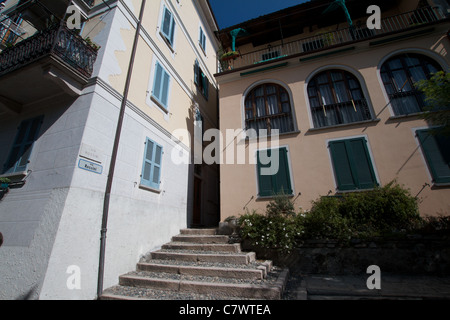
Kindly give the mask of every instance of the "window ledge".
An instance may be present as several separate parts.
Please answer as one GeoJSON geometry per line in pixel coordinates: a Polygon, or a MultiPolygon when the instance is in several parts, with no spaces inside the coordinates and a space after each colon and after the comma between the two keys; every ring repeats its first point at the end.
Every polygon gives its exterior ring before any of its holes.
{"type": "Polygon", "coordinates": [[[431,188],[434,189],[441,189],[450,188],[450,182],[444,183],[439,183],[433,182],[431,188]]]}
{"type": "MultiPolygon", "coordinates": [[[[258,195],[256,199],[256,201],[263,201],[275,199],[277,196],[278,195],[266,196],[260,196],[258,195]]],[[[292,198],[296,195],[292,194],[287,194],[286,196],[290,198],[292,198]]]]}
{"type": "Polygon", "coordinates": [[[419,116],[424,114],[424,112],[417,112],[415,113],[408,114],[402,115],[397,115],[391,116],[387,119],[390,120],[398,120],[402,119],[415,118],[419,116]]]}
{"type": "Polygon", "coordinates": [[[323,131],[329,129],[335,129],[348,127],[355,126],[363,125],[364,124],[377,123],[381,121],[381,119],[377,118],[375,119],[373,119],[362,121],[335,125],[322,127],[318,128],[311,128],[306,132],[310,132],[323,131]]]}
{"type": "Polygon", "coordinates": [[[153,188],[150,187],[142,184],[139,184],[139,188],[144,190],[159,194],[163,191],[162,190],[153,188]]]}
{"type": "Polygon", "coordinates": [[[293,135],[297,135],[301,133],[301,131],[299,130],[294,130],[296,131],[292,131],[278,134],[279,135],[274,135],[256,136],[252,137],[246,136],[245,140],[247,141],[251,141],[256,140],[263,138],[271,138],[279,136],[279,137],[284,136],[293,135]]]}
{"type": "Polygon", "coordinates": [[[153,101],[163,112],[167,114],[169,113],[168,108],[164,107],[164,105],[156,98],[151,94],[150,97],[151,101],[153,101]]]}
{"type": "Polygon", "coordinates": [[[160,31],[159,33],[161,37],[167,45],[172,53],[175,53],[175,51],[172,45],[163,33],[160,31]]]}

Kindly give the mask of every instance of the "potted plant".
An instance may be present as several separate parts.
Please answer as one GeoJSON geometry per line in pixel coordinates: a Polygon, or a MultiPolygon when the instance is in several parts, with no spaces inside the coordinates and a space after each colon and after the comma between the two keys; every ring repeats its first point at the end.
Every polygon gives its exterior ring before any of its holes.
{"type": "Polygon", "coordinates": [[[229,51],[231,52],[224,53],[221,57],[221,61],[225,61],[233,59],[237,59],[235,58],[239,57],[239,52],[235,51],[229,51]]]}
{"type": "Polygon", "coordinates": [[[85,40],[88,45],[94,50],[97,52],[100,50],[101,46],[98,45],[93,42],[90,38],[91,37],[87,37],[85,40]]]}
{"type": "Polygon", "coordinates": [[[7,178],[0,178],[0,189],[8,189],[9,187],[9,183],[10,185],[11,180],[7,178]]]}

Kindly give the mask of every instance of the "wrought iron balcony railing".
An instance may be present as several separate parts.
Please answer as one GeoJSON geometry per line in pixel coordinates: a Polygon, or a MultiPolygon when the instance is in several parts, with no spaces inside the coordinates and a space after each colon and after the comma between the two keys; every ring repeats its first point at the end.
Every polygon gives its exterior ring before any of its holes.
{"type": "Polygon", "coordinates": [[[97,50],[78,35],[73,32],[63,25],[56,25],[46,30],[42,31],[16,44],[15,46],[7,48],[0,53],[0,76],[20,68],[46,56],[53,56],[59,59],[63,63],[71,67],[85,77],[90,78],[92,74],[95,61],[97,57],[97,50]]]}
{"type": "Polygon", "coordinates": [[[367,40],[416,28],[447,20],[446,16],[439,7],[425,7],[416,10],[385,18],[381,20],[381,29],[368,29],[365,25],[362,27],[349,27],[330,32],[326,32],[298,40],[277,45],[269,45],[267,48],[245,53],[240,53],[237,58],[219,62],[221,68],[220,72],[253,66],[267,62],[274,61],[296,55],[306,54],[316,52],[357,42],[367,40]]]}
{"type": "Polygon", "coordinates": [[[366,100],[362,99],[363,100],[352,101],[354,100],[341,103],[311,107],[312,116],[315,128],[321,128],[325,127],[352,123],[371,120],[372,116],[366,100]]]}

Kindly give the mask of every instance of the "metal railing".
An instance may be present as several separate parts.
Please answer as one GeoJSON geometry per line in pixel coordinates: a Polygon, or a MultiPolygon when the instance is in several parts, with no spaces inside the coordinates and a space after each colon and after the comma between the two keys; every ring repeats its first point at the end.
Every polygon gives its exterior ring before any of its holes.
{"type": "Polygon", "coordinates": [[[93,70],[93,66],[97,57],[97,51],[78,35],[73,32],[63,25],[57,25],[40,32],[16,44],[15,46],[7,48],[0,53],[0,75],[3,75],[43,57],[47,55],[53,55],[60,58],[61,62],[69,65],[83,75],[89,78],[92,74],[93,70]]]}
{"type": "Polygon", "coordinates": [[[0,14],[0,48],[1,48],[14,44],[18,37],[25,33],[23,29],[11,19],[7,16],[0,14]]]}
{"type": "Polygon", "coordinates": [[[366,40],[380,36],[403,31],[447,19],[446,15],[442,11],[439,7],[425,7],[416,10],[385,18],[381,20],[381,29],[369,29],[365,26],[361,27],[349,27],[330,32],[324,32],[313,36],[298,40],[277,45],[269,45],[267,48],[246,53],[240,54],[239,57],[225,61],[220,61],[220,72],[259,64],[265,62],[272,61],[298,54],[314,52],[355,42],[366,40]]]}
{"type": "Polygon", "coordinates": [[[324,105],[311,108],[312,117],[315,128],[319,128],[337,125],[348,124],[358,122],[372,120],[372,116],[366,100],[362,99],[363,100],[350,101],[334,104],[324,105]]]}

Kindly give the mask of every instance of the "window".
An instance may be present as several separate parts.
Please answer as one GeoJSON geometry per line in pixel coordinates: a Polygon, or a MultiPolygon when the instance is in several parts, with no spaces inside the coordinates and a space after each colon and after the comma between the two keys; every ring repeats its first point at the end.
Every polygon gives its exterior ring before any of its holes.
{"type": "Polygon", "coordinates": [[[175,22],[173,15],[165,6],[164,8],[163,19],[161,29],[161,33],[167,41],[169,45],[173,48],[174,42],[175,22]]]}
{"type": "Polygon", "coordinates": [[[8,159],[5,165],[3,170],[4,174],[9,174],[14,173],[23,172],[27,170],[27,166],[30,158],[33,146],[38,136],[41,125],[43,120],[43,116],[39,116],[39,117],[23,121],[20,125],[11,151],[8,159]]]}
{"type": "Polygon", "coordinates": [[[434,183],[439,184],[450,184],[450,137],[439,135],[434,135],[430,134],[430,130],[418,130],[416,133],[426,159],[434,183]]]}
{"type": "Polygon", "coordinates": [[[315,76],[308,84],[308,93],[314,127],[317,128],[343,124],[353,123],[373,119],[365,98],[363,94],[361,86],[357,78],[350,73],[342,70],[327,70],[315,76]]]}
{"type": "Polygon", "coordinates": [[[415,88],[414,84],[418,81],[429,78],[432,73],[442,70],[436,62],[425,56],[417,54],[403,54],[394,57],[385,62],[381,69],[381,77],[392,106],[393,112],[396,116],[422,112],[426,104],[423,93],[415,88]]]}
{"type": "Polygon", "coordinates": [[[267,83],[254,88],[246,97],[245,102],[245,120],[246,130],[253,129],[259,132],[259,130],[264,129],[270,134],[273,129],[278,129],[279,133],[294,132],[294,125],[289,93],[284,88],[277,84],[267,83]]]}
{"type": "Polygon", "coordinates": [[[209,97],[209,80],[200,67],[199,64],[198,60],[195,61],[194,72],[194,83],[205,98],[207,101],[209,97]]]}
{"type": "Polygon", "coordinates": [[[170,80],[170,76],[164,69],[159,62],[156,62],[155,70],[154,75],[154,79],[152,93],[152,97],[158,105],[162,106],[166,111],[168,108],[168,100],[170,80]]]}
{"type": "Polygon", "coordinates": [[[293,191],[291,182],[289,165],[288,160],[288,152],[287,148],[280,148],[276,150],[278,151],[279,166],[276,166],[272,158],[274,151],[273,149],[263,150],[257,152],[257,170],[259,197],[268,197],[284,193],[282,194],[292,195],[293,191]],[[262,169],[269,170],[271,174],[267,175],[262,169]],[[269,159],[272,160],[268,163],[267,163],[269,159]]]}
{"type": "Polygon", "coordinates": [[[373,188],[378,185],[374,170],[365,138],[355,138],[351,139],[330,142],[329,145],[338,191],[369,189],[373,188]]]}
{"type": "Polygon", "coordinates": [[[163,147],[148,138],[147,138],[142,172],[141,179],[141,185],[149,187],[156,190],[160,190],[161,169],[163,152],[163,147]]]}
{"type": "Polygon", "coordinates": [[[204,33],[202,28],[200,26],[199,43],[201,48],[202,48],[204,53],[206,53],[206,35],[204,33]]]}

